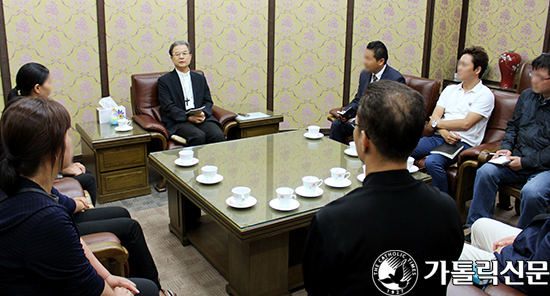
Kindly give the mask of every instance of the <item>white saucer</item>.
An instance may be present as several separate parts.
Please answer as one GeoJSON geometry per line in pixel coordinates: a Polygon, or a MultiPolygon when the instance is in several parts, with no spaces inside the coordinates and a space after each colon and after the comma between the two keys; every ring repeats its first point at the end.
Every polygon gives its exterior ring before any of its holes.
{"type": "Polygon", "coordinates": [[[319,139],[324,137],[324,134],[320,133],[320,132],[315,136],[310,135],[307,131],[306,133],[303,134],[303,136],[309,139],[319,139]]]}
{"type": "Polygon", "coordinates": [[[122,127],[118,126],[114,128],[114,130],[120,132],[124,132],[129,131],[133,129],[133,126],[128,126],[122,127]]]}
{"type": "Polygon", "coordinates": [[[366,177],[364,173],[362,173],[358,175],[357,178],[360,182],[363,182],[365,178],[366,177]]]}
{"type": "Polygon", "coordinates": [[[196,181],[202,184],[208,184],[206,185],[215,184],[221,182],[224,178],[222,175],[218,174],[214,177],[214,179],[210,181],[206,181],[204,180],[204,176],[201,174],[196,177],[196,181]]]}
{"type": "Polygon", "coordinates": [[[419,169],[416,165],[412,165],[408,170],[410,173],[414,173],[418,171],[419,171],[419,169]]]}
{"type": "Polygon", "coordinates": [[[294,199],[291,200],[291,204],[290,207],[286,208],[283,208],[279,206],[279,202],[278,198],[273,198],[269,203],[270,207],[276,210],[283,211],[291,211],[296,209],[300,206],[300,202],[294,199]]]}
{"type": "Polygon", "coordinates": [[[357,152],[355,151],[353,151],[349,148],[348,148],[344,150],[344,153],[350,156],[354,157],[358,157],[357,152]]]}
{"type": "Polygon", "coordinates": [[[352,184],[351,180],[345,178],[343,182],[339,184],[335,184],[332,179],[332,177],[328,177],[330,178],[325,179],[324,182],[327,186],[338,188],[344,188],[349,186],[352,184]]]}
{"type": "Polygon", "coordinates": [[[316,188],[316,192],[313,194],[305,193],[305,191],[304,186],[300,186],[295,189],[296,194],[297,194],[304,197],[316,197],[321,196],[324,192],[324,190],[322,188],[318,187],[316,188]]]}
{"type": "Polygon", "coordinates": [[[199,163],[199,159],[195,158],[192,158],[191,162],[187,163],[182,162],[180,158],[177,158],[174,162],[175,164],[179,166],[188,167],[193,166],[199,163]]]}
{"type": "Polygon", "coordinates": [[[257,199],[251,196],[249,196],[249,197],[246,204],[242,205],[237,205],[236,206],[235,201],[233,196],[230,196],[230,197],[226,199],[226,204],[234,208],[239,208],[239,209],[252,207],[253,206],[257,203],[257,199]]]}

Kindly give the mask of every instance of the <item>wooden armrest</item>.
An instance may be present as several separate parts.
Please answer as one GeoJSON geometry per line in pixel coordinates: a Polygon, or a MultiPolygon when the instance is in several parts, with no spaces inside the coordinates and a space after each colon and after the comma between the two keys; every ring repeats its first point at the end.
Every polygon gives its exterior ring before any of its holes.
{"type": "Polygon", "coordinates": [[[498,140],[497,142],[493,142],[487,143],[467,149],[461,152],[458,159],[458,163],[459,165],[468,160],[479,160],[478,158],[479,156],[484,150],[493,149],[496,147],[500,147],[500,143],[498,140]]]}
{"type": "Polygon", "coordinates": [[[478,157],[478,161],[482,164],[486,163],[494,156],[489,154],[492,153],[493,153],[501,149],[501,147],[499,143],[498,145],[486,149],[481,152],[478,157]]]}
{"type": "Polygon", "coordinates": [[[111,233],[104,232],[88,235],[82,236],[83,241],[85,242],[96,257],[100,261],[107,258],[113,259],[120,263],[125,262],[128,258],[129,255],[127,249],[120,245],[119,239],[115,235],[111,233]]]}

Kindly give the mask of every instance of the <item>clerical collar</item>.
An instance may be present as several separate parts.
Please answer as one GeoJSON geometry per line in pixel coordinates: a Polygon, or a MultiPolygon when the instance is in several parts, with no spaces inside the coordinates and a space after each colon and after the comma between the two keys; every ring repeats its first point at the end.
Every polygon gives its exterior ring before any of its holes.
{"type": "Polygon", "coordinates": [[[176,67],[176,70],[179,75],[188,76],[189,76],[191,71],[190,70],[186,73],[185,73],[181,71],[179,71],[176,67]]]}

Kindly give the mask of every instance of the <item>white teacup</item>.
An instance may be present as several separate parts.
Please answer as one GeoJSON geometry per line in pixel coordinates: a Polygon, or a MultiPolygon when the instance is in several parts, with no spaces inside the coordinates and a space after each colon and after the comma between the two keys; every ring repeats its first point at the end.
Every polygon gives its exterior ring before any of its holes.
{"type": "Polygon", "coordinates": [[[408,157],[407,162],[407,169],[409,169],[413,166],[415,159],[412,157],[408,157]]]}
{"type": "Polygon", "coordinates": [[[306,194],[315,194],[317,190],[317,188],[321,186],[323,184],[323,180],[320,179],[314,176],[306,176],[302,178],[304,190],[306,194]]]}
{"type": "Polygon", "coordinates": [[[290,207],[292,199],[296,199],[296,196],[293,189],[289,187],[281,187],[276,189],[277,196],[280,207],[285,208],[286,208],[290,207]]]}
{"type": "Polygon", "coordinates": [[[206,165],[201,168],[202,174],[205,182],[206,181],[213,181],[216,175],[217,175],[218,167],[210,165],[206,165]]]}
{"type": "Polygon", "coordinates": [[[132,121],[125,118],[122,118],[118,120],[118,126],[121,127],[125,127],[130,126],[132,121]]]}
{"type": "Polygon", "coordinates": [[[355,142],[353,141],[352,140],[349,144],[349,149],[350,149],[352,153],[357,153],[356,146],[355,142]]]}
{"type": "Polygon", "coordinates": [[[335,167],[330,169],[331,175],[331,177],[334,183],[338,184],[342,184],[344,181],[344,179],[348,179],[350,177],[351,173],[346,171],[346,169],[339,167],[335,167]]]}
{"type": "Polygon", "coordinates": [[[194,151],[189,149],[183,149],[179,151],[179,157],[180,161],[186,164],[190,163],[192,160],[194,155],[194,151]]]}
{"type": "Polygon", "coordinates": [[[245,205],[250,195],[251,189],[247,187],[241,186],[237,187],[233,187],[232,192],[235,202],[237,206],[245,205]]]}
{"type": "Polygon", "coordinates": [[[317,136],[320,130],[320,127],[319,126],[315,126],[311,125],[313,126],[308,126],[308,134],[312,136],[317,136]]]}

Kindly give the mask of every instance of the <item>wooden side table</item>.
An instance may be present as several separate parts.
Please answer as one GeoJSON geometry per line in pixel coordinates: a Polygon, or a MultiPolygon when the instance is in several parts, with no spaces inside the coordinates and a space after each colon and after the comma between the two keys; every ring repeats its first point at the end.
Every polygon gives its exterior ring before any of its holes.
{"type": "Polygon", "coordinates": [[[262,110],[261,112],[269,116],[255,119],[248,119],[240,120],[239,118],[240,116],[236,118],[237,123],[237,127],[232,131],[236,134],[232,134],[233,138],[246,138],[270,134],[277,133],[279,132],[279,123],[284,120],[284,115],[275,115],[272,111],[266,110],[262,110]]]}
{"type": "Polygon", "coordinates": [[[147,194],[151,192],[148,179],[147,146],[151,139],[150,134],[135,123],[131,131],[123,132],[117,132],[109,123],[101,124],[94,122],[85,122],[76,124],[76,129],[82,139],[82,153],[84,165],[89,169],[96,178],[98,199],[100,203],[108,202],[147,194]]]}

